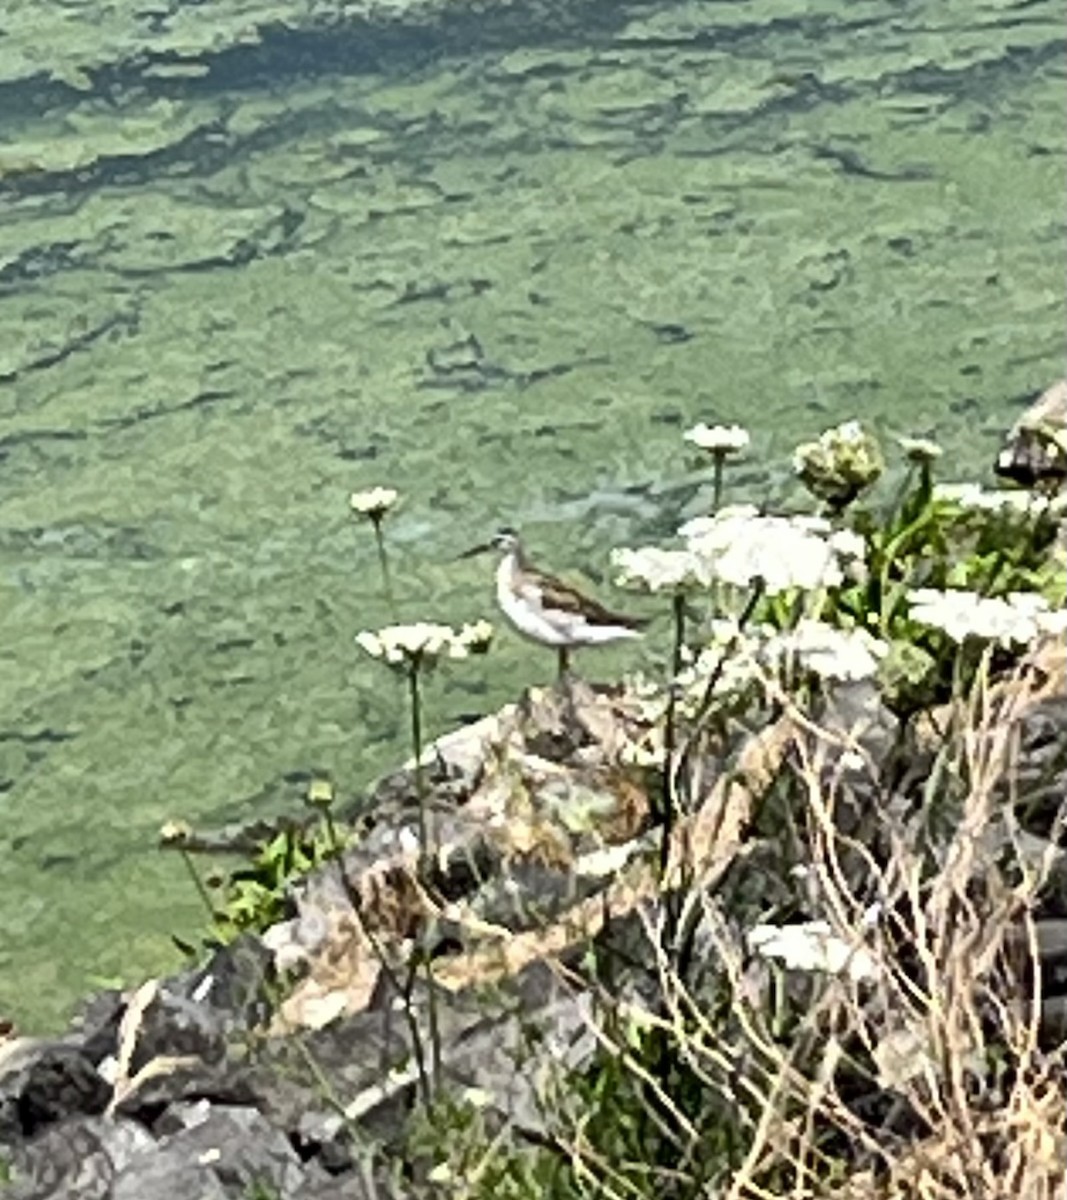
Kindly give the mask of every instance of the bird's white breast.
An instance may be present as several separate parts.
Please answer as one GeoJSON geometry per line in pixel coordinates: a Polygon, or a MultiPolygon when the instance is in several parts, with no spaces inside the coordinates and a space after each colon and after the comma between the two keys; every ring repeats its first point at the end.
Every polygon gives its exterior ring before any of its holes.
{"type": "Polygon", "coordinates": [[[524,595],[520,587],[521,574],[514,554],[507,554],[499,564],[496,575],[497,600],[504,614],[521,633],[541,643],[558,646],[571,644],[571,639],[543,615],[539,601],[524,595]]]}

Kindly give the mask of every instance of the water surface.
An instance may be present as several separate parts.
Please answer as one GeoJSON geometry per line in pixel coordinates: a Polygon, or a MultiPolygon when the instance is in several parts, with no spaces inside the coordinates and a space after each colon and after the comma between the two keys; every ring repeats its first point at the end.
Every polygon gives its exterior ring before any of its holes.
{"type": "MultiPolygon", "coordinates": [[[[168,935],[196,930],[202,915],[179,863],[153,849],[159,824],[177,816],[208,826],[296,807],[311,773],[327,771],[349,798],[402,752],[403,697],[351,643],[354,632],[387,620],[371,541],[347,516],[348,491],[383,481],[405,494],[391,528],[402,616],[462,620],[490,612],[487,563],[453,563],[453,554],[500,522],[515,523],[554,566],[603,575],[610,546],[663,534],[705,502],[679,435],[695,419],[744,422],[755,438],[734,494],[789,498],[784,465],[794,441],[856,414],[885,432],[938,437],[955,477],[983,469],[1020,404],[1062,370],[1065,114],[1062,13],[1057,3],[942,0],[659,2],[588,0],[418,4],[147,0],[7,0],[0,32],[0,1015],[47,1026],[93,983],[174,967],[168,935]]],[[[438,731],[552,673],[552,660],[505,637],[486,665],[453,670],[429,689],[429,723],[438,731]]],[[[594,660],[601,673],[641,659],[631,650],[594,660]]]]}

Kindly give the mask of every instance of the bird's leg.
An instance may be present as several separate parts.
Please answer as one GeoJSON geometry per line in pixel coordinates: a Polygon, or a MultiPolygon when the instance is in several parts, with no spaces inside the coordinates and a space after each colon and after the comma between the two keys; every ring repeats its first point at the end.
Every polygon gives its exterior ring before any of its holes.
{"type": "Polygon", "coordinates": [[[566,646],[558,646],[558,677],[561,683],[568,680],[570,675],[570,649],[566,646]]]}
{"type": "Polygon", "coordinates": [[[575,703],[574,678],[571,672],[570,661],[570,647],[564,646],[558,646],[558,661],[559,671],[557,683],[557,687],[562,695],[567,721],[573,730],[578,727],[578,716],[575,703]]]}

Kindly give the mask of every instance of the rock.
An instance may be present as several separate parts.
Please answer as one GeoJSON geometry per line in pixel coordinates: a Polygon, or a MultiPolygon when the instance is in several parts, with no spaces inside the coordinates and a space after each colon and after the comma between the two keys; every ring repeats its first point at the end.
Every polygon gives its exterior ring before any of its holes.
{"type": "Polygon", "coordinates": [[[261,1101],[264,1089],[254,1069],[237,1062],[225,1061],[214,1065],[201,1062],[194,1057],[177,1060],[164,1056],[153,1061],[157,1068],[143,1071],[132,1085],[115,1103],[114,1112],[134,1116],[150,1124],[173,1104],[205,1099],[211,1102],[236,1105],[254,1105],[261,1101]]]}
{"type": "MultiPolygon", "coordinates": [[[[214,1105],[203,1110],[203,1119],[172,1135],[162,1139],[154,1153],[143,1155],[145,1161],[168,1157],[180,1162],[204,1165],[227,1190],[246,1196],[256,1185],[284,1196],[296,1190],[304,1177],[301,1163],[288,1139],[254,1108],[214,1105]]],[[[132,1180],[141,1164],[139,1158],[128,1165],[124,1171],[132,1180]]]]}
{"type": "Polygon", "coordinates": [[[154,1148],[125,1168],[115,1179],[109,1200],[232,1200],[210,1165],[187,1161],[181,1149],[162,1151],[154,1148]]]}
{"type": "Polygon", "coordinates": [[[1012,427],[999,454],[994,468],[997,474],[1027,486],[1043,483],[1059,486],[1067,479],[1067,379],[1062,379],[1053,384],[1040,395],[1012,427]]]}
{"type": "Polygon", "coordinates": [[[151,1135],[139,1124],[130,1120],[79,1116],[50,1125],[42,1135],[16,1149],[12,1163],[18,1183],[10,1195],[13,1200],[108,1200],[115,1177],[130,1163],[142,1154],[155,1152],[155,1143],[151,1135]]]}
{"type": "Polygon", "coordinates": [[[33,1136],[51,1124],[75,1115],[97,1115],[103,1113],[111,1096],[111,1088],[85,1053],[75,1046],[27,1040],[6,1044],[0,1063],[0,1144],[10,1144],[33,1136]]]}

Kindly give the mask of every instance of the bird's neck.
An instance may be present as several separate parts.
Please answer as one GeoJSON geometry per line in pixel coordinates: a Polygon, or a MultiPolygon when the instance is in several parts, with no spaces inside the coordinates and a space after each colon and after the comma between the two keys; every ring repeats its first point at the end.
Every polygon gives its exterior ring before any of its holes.
{"type": "Polygon", "coordinates": [[[528,566],[521,547],[513,547],[506,552],[500,561],[497,570],[497,581],[500,589],[514,590],[521,572],[528,566]]]}

